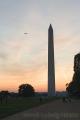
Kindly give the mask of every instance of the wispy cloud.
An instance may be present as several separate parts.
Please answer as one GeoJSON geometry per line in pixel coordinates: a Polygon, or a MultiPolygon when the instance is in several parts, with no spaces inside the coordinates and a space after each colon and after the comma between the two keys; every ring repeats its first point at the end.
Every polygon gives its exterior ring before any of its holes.
{"type": "Polygon", "coordinates": [[[4,85],[2,81],[8,82],[7,86],[14,84],[13,88],[17,88],[17,86],[21,83],[26,81],[27,82],[31,83],[36,89],[37,90],[47,90],[47,54],[48,46],[47,48],[48,38],[48,26],[51,22],[52,23],[54,32],[55,51],[56,75],[56,83],[57,89],[65,89],[65,83],[70,80],[71,80],[73,69],[73,59],[75,54],[80,51],[80,33],[79,35],[80,30],[80,26],[79,21],[80,21],[79,10],[79,6],[80,2],[68,1],[64,2],[64,0],[58,1],[59,2],[52,0],[51,1],[45,0],[36,1],[30,0],[25,0],[21,1],[21,0],[17,1],[15,0],[12,2],[8,0],[8,2],[4,2],[0,1],[0,19],[0,50],[0,81],[1,85],[0,87],[4,85]],[[24,36],[24,32],[28,32],[30,34],[25,35],[24,36]]]}

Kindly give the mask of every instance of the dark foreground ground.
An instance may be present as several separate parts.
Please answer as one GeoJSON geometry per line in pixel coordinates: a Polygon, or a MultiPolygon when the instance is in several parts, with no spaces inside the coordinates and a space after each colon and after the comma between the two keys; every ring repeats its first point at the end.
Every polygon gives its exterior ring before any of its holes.
{"type": "Polygon", "coordinates": [[[2,105],[0,101],[0,119],[1,120],[1,118],[3,118],[11,115],[22,111],[27,110],[31,108],[36,107],[41,105],[55,100],[59,98],[53,98],[55,97],[51,98],[42,98],[38,97],[24,98],[18,97],[14,97],[12,98],[8,98],[7,105],[5,100],[4,99],[2,105]]]}
{"type": "Polygon", "coordinates": [[[65,103],[61,101],[63,100],[55,100],[55,101],[48,103],[45,104],[34,108],[28,110],[20,113],[18,113],[14,115],[8,117],[4,119],[0,119],[3,120],[80,120],[80,100],[74,100],[70,103],[71,102],[65,103]]]}

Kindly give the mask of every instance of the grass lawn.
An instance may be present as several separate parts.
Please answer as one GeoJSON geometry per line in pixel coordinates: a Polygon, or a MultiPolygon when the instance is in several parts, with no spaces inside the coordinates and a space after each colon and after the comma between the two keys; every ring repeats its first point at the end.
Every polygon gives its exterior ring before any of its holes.
{"type": "Polygon", "coordinates": [[[12,98],[8,99],[8,103],[6,104],[4,100],[2,104],[0,102],[0,118],[2,118],[16,113],[22,111],[26,110],[30,108],[38,106],[42,104],[44,104],[51,101],[55,100],[55,98],[50,98],[42,99],[41,103],[40,100],[38,97],[35,97],[31,98],[12,98]]]}

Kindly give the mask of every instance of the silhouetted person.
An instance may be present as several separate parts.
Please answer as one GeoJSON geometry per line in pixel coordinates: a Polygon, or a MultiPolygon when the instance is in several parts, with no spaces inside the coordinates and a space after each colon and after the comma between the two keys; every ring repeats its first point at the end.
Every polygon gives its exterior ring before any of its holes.
{"type": "Polygon", "coordinates": [[[65,97],[63,97],[62,100],[65,104],[67,101],[65,97]]]}
{"type": "Polygon", "coordinates": [[[71,98],[69,97],[67,98],[69,102],[71,102],[71,98]]]}
{"type": "Polygon", "coordinates": [[[40,102],[42,102],[42,97],[40,97],[40,102]]]}

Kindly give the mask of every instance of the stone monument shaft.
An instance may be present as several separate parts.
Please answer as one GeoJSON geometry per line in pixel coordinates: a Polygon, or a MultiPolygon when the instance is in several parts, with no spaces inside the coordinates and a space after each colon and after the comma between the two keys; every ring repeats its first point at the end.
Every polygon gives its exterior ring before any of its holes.
{"type": "Polygon", "coordinates": [[[55,69],[54,56],[54,42],[53,33],[53,29],[51,25],[51,23],[48,30],[48,95],[50,96],[54,96],[55,94],[55,69]]]}

